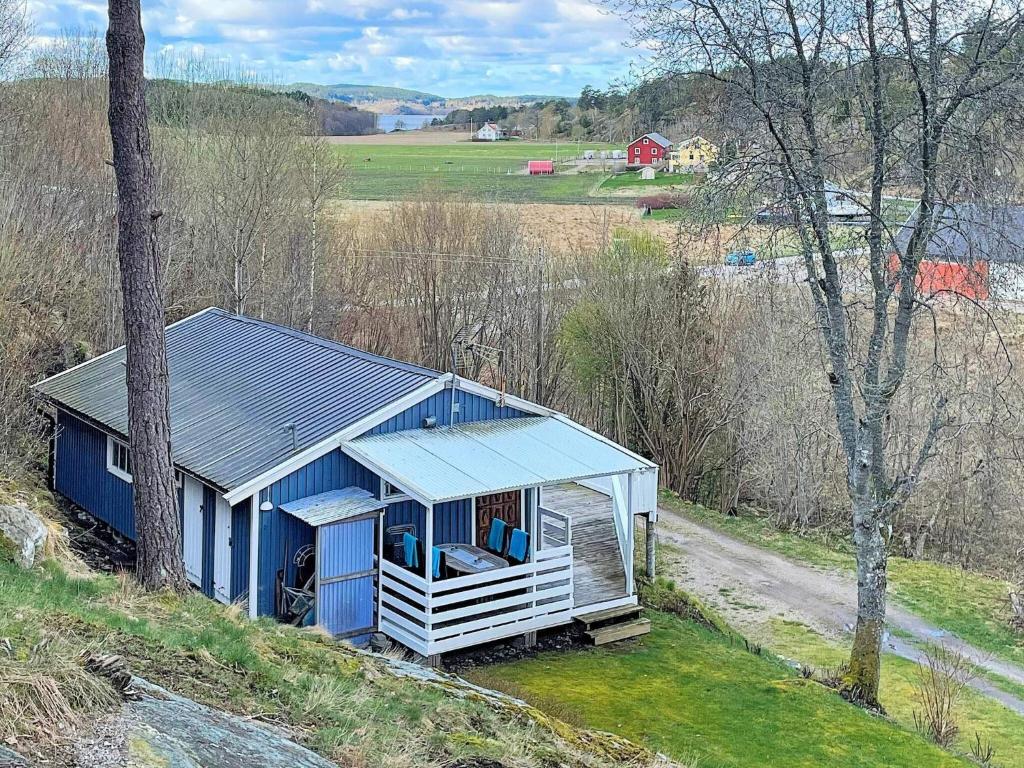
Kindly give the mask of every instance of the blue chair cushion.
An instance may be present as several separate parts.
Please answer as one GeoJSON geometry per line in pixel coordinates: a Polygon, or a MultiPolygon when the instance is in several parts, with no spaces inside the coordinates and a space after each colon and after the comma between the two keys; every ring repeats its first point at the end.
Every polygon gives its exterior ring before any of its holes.
{"type": "Polygon", "coordinates": [[[521,562],[525,562],[528,550],[529,536],[526,531],[518,528],[512,530],[508,553],[509,558],[521,562]]]}
{"type": "Polygon", "coordinates": [[[407,532],[403,534],[403,542],[405,565],[408,568],[419,568],[418,538],[407,532]]]}
{"type": "Polygon", "coordinates": [[[504,550],[505,535],[507,527],[506,523],[498,518],[494,518],[491,522],[487,543],[487,548],[492,551],[501,554],[504,550]]]}

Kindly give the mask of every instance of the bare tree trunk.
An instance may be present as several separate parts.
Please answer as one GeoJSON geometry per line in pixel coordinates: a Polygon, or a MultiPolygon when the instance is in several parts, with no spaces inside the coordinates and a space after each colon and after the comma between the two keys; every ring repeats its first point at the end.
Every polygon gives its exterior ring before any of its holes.
{"type": "Polygon", "coordinates": [[[154,177],[146,110],[143,69],[145,40],[141,24],[140,0],[109,0],[109,26],[106,37],[109,60],[109,119],[118,192],[118,250],[123,298],[123,313],[126,337],[129,440],[137,537],[137,573],[142,584],[149,589],[183,589],[185,583],[181,550],[181,538],[170,449],[169,401],[160,259],[156,227],[161,213],[155,206],[154,177]]]}

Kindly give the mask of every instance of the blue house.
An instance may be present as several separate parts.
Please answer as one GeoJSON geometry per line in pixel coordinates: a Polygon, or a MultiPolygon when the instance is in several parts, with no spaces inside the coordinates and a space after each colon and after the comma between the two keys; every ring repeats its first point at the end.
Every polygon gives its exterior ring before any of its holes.
{"type": "MultiPolygon", "coordinates": [[[[632,567],[634,516],[656,516],[657,466],[550,409],[465,379],[375,355],[288,328],[211,308],[167,327],[172,448],[183,528],[183,556],[187,577],[208,596],[223,602],[245,601],[249,614],[318,625],[340,638],[380,631],[424,657],[565,624],[584,613],[636,604],[632,567]]],[[[39,382],[34,389],[55,418],[53,488],[128,538],[135,538],[123,347],[39,382]]]]}

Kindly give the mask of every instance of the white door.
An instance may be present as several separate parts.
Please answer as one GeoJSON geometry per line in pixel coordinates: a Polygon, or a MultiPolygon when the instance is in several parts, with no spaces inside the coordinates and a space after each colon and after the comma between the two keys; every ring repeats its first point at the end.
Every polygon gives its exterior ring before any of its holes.
{"type": "Polygon", "coordinates": [[[231,526],[232,514],[231,507],[223,497],[218,495],[216,506],[214,565],[213,579],[215,597],[222,602],[231,603],[231,526]]]}
{"type": "Polygon", "coordinates": [[[183,479],[184,485],[183,536],[184,564],[187,578],[196,585],[202,587],[202,559],[203,549],[202,545],[203,523],[203,484],[186,475],[183,479]]]}

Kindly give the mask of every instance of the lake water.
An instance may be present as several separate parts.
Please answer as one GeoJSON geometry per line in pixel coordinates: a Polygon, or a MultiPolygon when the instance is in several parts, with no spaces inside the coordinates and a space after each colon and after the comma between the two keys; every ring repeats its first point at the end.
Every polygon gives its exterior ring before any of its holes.
{"type": "Polygon", "coordinates": [[[443,117],[443,115],[391,115],[381,114],[377,116],[377,125],[378,129],[384,132],[392,132],[400,122],[404,130],[412,130],[421,128],[429,124],[436,117],[443,117]]]}

